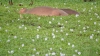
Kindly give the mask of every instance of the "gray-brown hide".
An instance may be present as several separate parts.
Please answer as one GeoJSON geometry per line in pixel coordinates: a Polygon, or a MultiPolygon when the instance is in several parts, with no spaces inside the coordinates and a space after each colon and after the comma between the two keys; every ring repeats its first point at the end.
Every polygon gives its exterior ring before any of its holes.
{"type": "Polygon", "coordinates": [[[62,10],[54,8],[48,7],[34,7],[36,8],[28,9],[24,9],[26,8],[21,9],[19,13],[22,14],[31,14],[41,16],[67,16],[68,14],[62,10]]]}
{"type": "Polygon", "coordinates": [[[60,9],[62,10],[68,14],[69,15],[79,15],[79,13],[78,12],[71,9],[60,9]]]}

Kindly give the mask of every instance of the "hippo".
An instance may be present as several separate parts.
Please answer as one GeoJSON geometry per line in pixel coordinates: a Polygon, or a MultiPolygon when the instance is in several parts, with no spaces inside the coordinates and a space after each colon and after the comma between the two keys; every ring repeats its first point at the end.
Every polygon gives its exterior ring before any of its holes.
{"type": "Polygon", "coordinates": [[[19,12],[21,14],[31,14],[41,16],[68,16],[68,15],[65,11],[55,8],[48,7],[44,6],[40,7],[36,7],[31,9],[21,8],[19,12]]]}

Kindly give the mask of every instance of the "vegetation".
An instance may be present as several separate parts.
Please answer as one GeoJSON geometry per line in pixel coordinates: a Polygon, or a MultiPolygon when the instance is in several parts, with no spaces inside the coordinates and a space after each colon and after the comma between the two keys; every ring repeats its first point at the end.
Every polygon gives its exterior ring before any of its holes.
{"type": "Polygon", "coordinates": [[[30,2],[29,0],[12,0],[13,4],[14,5],[9,5],[9,4],[8,0],[0,0],[0,1],[2,4],[0,6],[0,56],[100,56],[100,0],[96,0],[95,2],[85,2],[81,0],[42,0],[34,0],[32,6],[29,6],[30,2]],[[20,8],[26,7],[27,8],[31,8],[36,7],[38,6],[48,6],[56,8],[69,8],[77,11],[81,14],[79,16],[75,15],[65,16],[54,16],[50,17],[31,15],[26,15],[28,14],[23,15],[23,18],[21,19],[18,12],[19,12],[20,8]],[[19,6],[19,4],[21,4],[24,6],[19,6]]]}

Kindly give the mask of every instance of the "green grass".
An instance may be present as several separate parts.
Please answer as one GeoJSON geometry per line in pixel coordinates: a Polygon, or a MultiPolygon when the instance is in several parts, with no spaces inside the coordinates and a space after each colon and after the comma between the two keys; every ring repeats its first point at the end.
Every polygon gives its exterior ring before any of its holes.
{"type": "Polygon", "coordinates": [[[0,56],[62,56],[60,55],[65,56],[100,56],[100,6],[100,1],[98,0],[95,1],[97,2],[84,2],[81,0],[80,1],[76,0],[61,0],[53,1],[55,0],[46,1],[48,0],[41,1],[43,0],[35,0],[34,4],[31,6],[27,5],[29,4],[29,1],[27,0],[21,0],[12,1],[15,3],[12,6],[8,5],[7,0],[0,0],[3,4],[4,5],[0,5],[0,56]],[[73,15],[67,16],[61,16],[63,17],[58,16],[46,17],[42,16],[28,15],[23,15],[24,18],[20,18],[18,13],[19,9],[24,7],[29,8],[37,7],[38,6],[47,6],[61,8],[68,8],[76,10],[76,11],[80,12],[80,15],[77,17],[73,15]],[[19,3],[23,3],[24,6],[18,6],[19,3]]]}

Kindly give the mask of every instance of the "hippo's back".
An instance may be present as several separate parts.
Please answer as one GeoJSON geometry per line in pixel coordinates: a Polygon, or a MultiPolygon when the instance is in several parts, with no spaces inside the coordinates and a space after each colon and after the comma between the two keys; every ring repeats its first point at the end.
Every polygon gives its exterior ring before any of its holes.
{"type": "Polygon", "coordinates": [[[29,9],[27,12],[27,13],[39,15],[43,15],[47,16],[51,14],[54,9],[55,8],[47,7],[34,7],[36,8],[29,9]]]}

